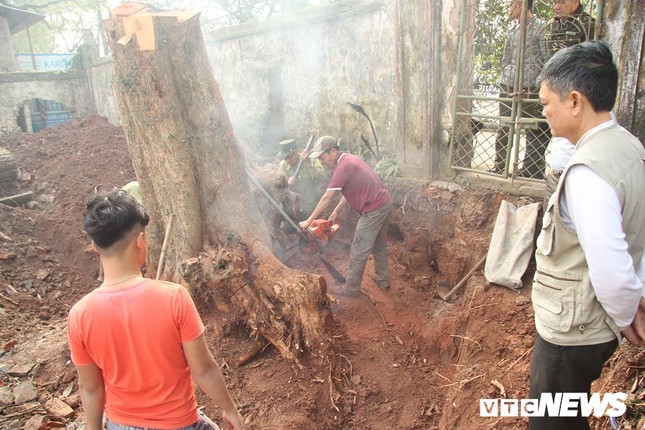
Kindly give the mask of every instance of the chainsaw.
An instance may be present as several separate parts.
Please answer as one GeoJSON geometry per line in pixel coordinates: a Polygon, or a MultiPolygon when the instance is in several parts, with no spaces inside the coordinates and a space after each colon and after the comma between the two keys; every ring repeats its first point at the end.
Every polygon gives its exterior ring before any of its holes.
{"type": "Polygon", "coordinates": [[[280,261],[284,262],[296,253],[298,248],[305,253],[317,255],[323,264],[337,282],[342,284],[347,281],[322,254],[323,246],[339,228],[339,224],[333,224],[331,221],[319,219],[313,221],[311,225],[306,230],[302,230],[284,211],[280,206],[260,184],[247,169],[247,175],[256,187],[267,199],[289,225],[293,227],[300,237],[297,247],[291,247],[279,256],[280,261]]]}
{"type": "Polygon", "coordinates": [[[339,224],[334,224],[331,220],[317,219],[316,218],[304,232],[300,239],[299,244],[301,251],[306,254],[319,254],[339,228],[339,224]]]}

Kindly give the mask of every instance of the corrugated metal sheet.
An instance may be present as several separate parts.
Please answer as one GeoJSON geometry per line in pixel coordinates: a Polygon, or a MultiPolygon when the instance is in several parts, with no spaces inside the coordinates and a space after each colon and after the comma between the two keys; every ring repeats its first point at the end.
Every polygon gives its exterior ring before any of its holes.
{"type": "Polygon", "coordinates": [[[0,5],[0,15],[6,18],[8,22],[10,32],[13,34],[23,30],[38,22],[46,17],[40,14],[16,8],[4,5],[0,5]]]}

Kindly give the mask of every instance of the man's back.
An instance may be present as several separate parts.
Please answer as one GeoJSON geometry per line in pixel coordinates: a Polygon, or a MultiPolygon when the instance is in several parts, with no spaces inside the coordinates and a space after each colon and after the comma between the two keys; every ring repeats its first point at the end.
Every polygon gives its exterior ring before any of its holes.
{"type": "Polygon", "coordinates": [[[99,288],[88,294],[74,306],[70,312],[68,328],[72,358],[76,365],[96,364],[102,371],[106,389],[106,411],[109,418],[114,422],[142,427],[165,428],[179,428],[187,426],[197,421],[196,403],[189,370],[181,344],[195,339],[203,333],[204,328],[187,291],[180,285],[145,279],[134,284],[118,287],[99,288]]]}
{"type": "Polygon", "coordinates": [[[353,154],[347,153],[343,153],[339,158],[331,179],[328,185],[328,189],[334,189],[341,190],[348,203],[353,209],[361,214],[373,211],[382,207],[391,202],[391,198],[389,192],[383,185],[381,180],[371,167],[359,157],[353,154]]]}

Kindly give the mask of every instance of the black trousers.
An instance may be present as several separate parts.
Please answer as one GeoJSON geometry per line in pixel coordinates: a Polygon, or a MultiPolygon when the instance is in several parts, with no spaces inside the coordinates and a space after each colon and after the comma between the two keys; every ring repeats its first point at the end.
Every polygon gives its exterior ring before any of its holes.
{"type": "MultiPolygon", "coordinates": [[[[615,351],[618,345],[617,339],[601,344],[581,346],[561,346],[550,343],[537,335],[532,356],[530,376],[530,387],[529,398],[539,400],[541,393],[569,392],[574,393],[590,393],[592,382],[600,377],[603,366],[615,351]]],[[[589,425],[586,417],[579,416],[577,417],[529,417],[529,429],[534,430],[589,430],[589,425]]]]}

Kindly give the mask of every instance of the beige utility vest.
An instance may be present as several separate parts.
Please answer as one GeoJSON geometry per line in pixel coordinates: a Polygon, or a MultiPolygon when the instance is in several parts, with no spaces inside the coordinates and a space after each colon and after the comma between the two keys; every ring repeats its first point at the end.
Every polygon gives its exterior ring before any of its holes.
{"type": "Polygon", "coordinates": [[[620,336],[617,325],[598,301],[589,277],[589,271],[583,250],[576,235],[565,227],[561,218],[559,200],[568,171],[575,164],[585,164],[613,187],[619,199],[622,216],[622,224],[628,246],[628,251],[635,263],[641,261],[645,244],[645,149],[635,137],[618,125],[613,125],[594,134],[579,144],[556,189],[550,199],[544,216],[542,230],[537,241],[536,259],[537,265],[532,291],[532,300],[535,313],[536,329],[540,336],[549,342],[560,345],[591,345],[606,342],[620,336]]]}

